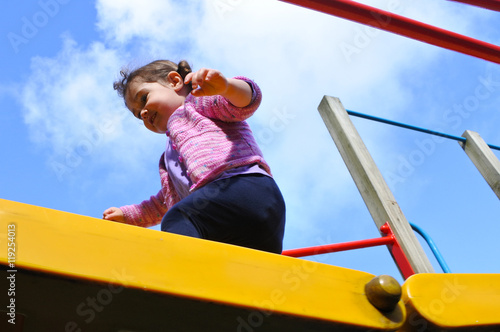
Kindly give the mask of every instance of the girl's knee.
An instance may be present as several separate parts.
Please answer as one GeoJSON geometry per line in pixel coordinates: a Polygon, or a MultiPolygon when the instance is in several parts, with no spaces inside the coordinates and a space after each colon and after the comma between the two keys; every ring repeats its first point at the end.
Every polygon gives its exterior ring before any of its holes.
{"type": "Polygon", "coordinates": [[[189,216],[175,206],[166,213],[162,220],[161,225],[161,230],[166,232],[198,238],[202,238],[202,235],[189,216]]]}

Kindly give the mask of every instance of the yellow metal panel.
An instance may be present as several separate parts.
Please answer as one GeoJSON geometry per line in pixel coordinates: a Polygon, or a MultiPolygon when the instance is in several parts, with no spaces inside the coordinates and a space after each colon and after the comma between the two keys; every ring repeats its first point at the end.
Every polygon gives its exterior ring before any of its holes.
{"type": "Polygon", "coordinates": [[[435,330],[444,331],[459,329],[463,331],[473,330],[478,331],[500,331],[500,274],[416,274],[407,279],[403,285],[403,300],[406,304],[408,315],[408,321],[401,331],[431,331],[435,330]]]}
{"type": "MultiPolygon", "coordinates": [[[[284,315],[347,327],[355,327],[385,330],[395,330],[401,326],[405,317],[405,309],[401,300],[394,311],[383,314],[372,306],[365,296],[364,287],[374,276],[367,273],[254,250],[137,227],[4,200],[0,200],[0,239],[3,244],[0,253],[0,265],[7,265],[7,250],[5,246],[9,225],[15,224],[16,259],[15,264],[17,269],[40,272],[45,279],[52,274],[56,278],[115,284],[132,289],[144,290],[167,296],[254,310],[271,315],[284,315]],[[117,279],[120,274],[127,277],[117,279]]],[[[28,278],[33,285],[38,281],[31,280],[31,273],[28,278]]]]}

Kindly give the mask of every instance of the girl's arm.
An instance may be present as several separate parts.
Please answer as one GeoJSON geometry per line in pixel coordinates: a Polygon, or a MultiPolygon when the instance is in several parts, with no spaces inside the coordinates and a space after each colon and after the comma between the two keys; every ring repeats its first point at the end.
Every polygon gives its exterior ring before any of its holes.
{"type": "Polygon", "coordinates": [[[248,83],[239,79],[227,78],[218,70],[203,68],[187,75],[184,82],[187,83],[191,82],[193,89],[191,93],[196,97],[203,96],[219,95],[227,99],[234,106],[243,108],[249,105],[252,100],[252,89],[248,83]]]}
{"type": "Polygon", "coordinates": [[[241,107],[241,108],[245,107],[249,105],[252,99],[252,90],[250,86],[247,82],[237,79],[230,78],[228,81],[228,88],[225,93],[219,94],[228,100],[232,104],[237,107],[241,107]]]}
{"type": "Polygon", "coordinates": [[[159,224],[167,210],[167,208],[164,203],[164,196],[162,190],[160,190],[157,195],[151,196],[149,200],[145,200],[139,204],[125,206],[118,208],[110,208],[103,212],[103,219],[144,227],[150,227],[159,224]]]}

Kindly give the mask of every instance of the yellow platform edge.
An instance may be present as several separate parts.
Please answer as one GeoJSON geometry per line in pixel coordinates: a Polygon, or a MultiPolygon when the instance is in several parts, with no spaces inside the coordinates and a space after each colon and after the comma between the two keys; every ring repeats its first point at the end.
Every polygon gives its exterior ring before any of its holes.
{"type": "MultiPolygon", "coordinates": [[[[115,283],[123,286],[155,292],[242,307],[269,310],[278,313],[378,330],[396,330],[404,324],[405,308],[401,300],[395,312],[384,315],[369,303],[364,292],[364,285],[375,276],[368,273],[214,242],[186,237],[30,205],[0,199],[0,237],[6,245],[9,225],[15,225],[16,267],[91,281],[115,283]]],[[[0,262],[5,266],[8,260],[6,246],[0,253],[0,262]]]]}

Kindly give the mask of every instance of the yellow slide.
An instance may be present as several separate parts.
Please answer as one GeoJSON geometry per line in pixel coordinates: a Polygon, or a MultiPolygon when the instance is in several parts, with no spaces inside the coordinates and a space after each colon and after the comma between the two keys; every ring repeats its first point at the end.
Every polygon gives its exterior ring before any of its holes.
{"type": "Polygon", "coordinates": [[[376,308],[377,294],[369,300],[364,287],[374,280],[374,276],[367,273],[249,249],[161,232],[0,199],[0,264],[6,276],[1,291],[7,298],[1,307],[0,330],[29,332],[58,331],[126,332],[165,331],[239,332],[266,331],[396,331],[403,325],[406,315],[403,302],[398,298],[383,311],[376,308]]]}

